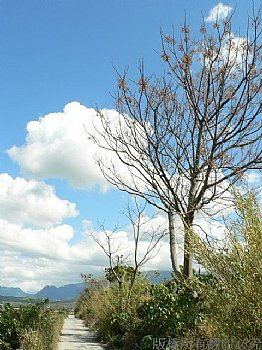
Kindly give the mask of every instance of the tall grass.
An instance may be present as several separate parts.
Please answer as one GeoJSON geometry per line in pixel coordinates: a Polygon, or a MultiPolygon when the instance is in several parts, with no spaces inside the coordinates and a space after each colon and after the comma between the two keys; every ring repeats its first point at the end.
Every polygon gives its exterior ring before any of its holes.
{"type": "Polygon", "coordinates": [[[205,268],[212,276],[212,283],[203,288],[206,304],[209,311],[206,316],[206,322],[205,331],[211,337],[222,337],[239,339],[252,338],[259,338],[262,342],[262,218],[260,205],[251,190],[245,196],[235,192],[235,207],[237,217],[231,222],[227,224],[227,235],[223,249],[218,250],[215,246],[208,246],[198,239],[196,243],[198,251],[198,259],[205,268]]]}
{"type": "Polygon", "coordinates": [[[60,334],[64,321],[66,314],[65,312],[60,312],[52,311],[42,319],[41,324],[39,324],[36,330],[29,330],[25,331],[21,338],[21,348],[24,350],[56,350],[59,342],[60,334]]]}
{"type": "Polygon", "coordinates": [[[77,302],[75,312],[77,316],[84,319],[87,325],[95,330],[103,341],[117,348],[122,347],[128,349],[130,345],[134,344],[134,339],[130,339],[135,337],[134,330],[138,319],[137,310],[149,297],[149,291],[150,285],[147,278],[138,276],[132,288],[132,294],[129,296],[129,283],[127,282],[122,284],[121,290],[117,282],[111,283],[112,284],[102,282],[102,285],[99,285],[95,288],[87,288],[77,302]]]}
{"type": "Polygon", "coordinates": [[[28,305],[19,308],[15,308],[9,304],[5,304],[3,308],[0,311],[0,349],[9,350],[13,349],[34,350],[55,350],[58,344],[60,332],[62,328],[64,319],[67,313],[63,311],[57,311],[47,308],[47,301],[35,303],[29,302],[28,305]]]}

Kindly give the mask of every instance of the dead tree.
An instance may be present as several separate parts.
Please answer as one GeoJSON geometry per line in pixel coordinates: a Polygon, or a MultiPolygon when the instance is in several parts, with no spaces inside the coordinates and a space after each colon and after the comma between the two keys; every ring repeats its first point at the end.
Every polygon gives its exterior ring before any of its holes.
{"type": "Polygon", "coordinates": [[[166,212],[169,218],[170,249],[173,270],[179,275],[180,272],[176,258],[176,237],[174,229],[174,219],[177,214],[182,220],[184,228],[184,263],[183,272],[186,277],[192,276],[192,262],[193,252],[190,236],[196,212],[207,209],[212,203],[220,200],[234,183],[242,178],[244,173],[251,169],[261,169],[262,156],[261,137],[262,130],[261,113],[261,25],[260,14],[250,16],[244,37],[232,33],[231,17],[220,23],[215,23],[210,33],[204,23],[200,27],[200,38],[192,40],[189,27],[184,24],[179,40],[173,35],[161,34],[162,44],[162,51],[161,55],[165,68],[162,76],[145,76],[143,64],[140,65],[139,76],[135,81],[128,78],[127,71],[118,75],[118,88],[114,96],[118,115],[113,118],[104,110],[98,112],[101,123],[94,134],[89,136],[101,147],[112,152],[113,160],[100,157],[97,161],[105,178],[119,189],[143,198],[149,203],[166,212]]]}
{"type": "Polygon", "coordinates": [[[132,291],[137,275],[145,264],[152,259],[158,254],[159,250],[159,244],[163,237],[167,236],[167,231],[165,225],[161,224],[154,224],[153,218],[155,217],[146,215],[146,208],[147,204],[145,201],[141,202],[135,197],[132,203],[128,202],[127,210],[124,212],[127,218],[131,225],[132,234],[134,243],[133,252],[132,250],[133,260],[133,273],[131,278],[129,290],[128,294],[128,298],[130,298],[132,291]],[[142,242],[146,242],[145,243],[141,249],[142,242]]]}
{"type": "Polygon", "coordinates": [[[123,255],[118,255],[124,251],[125,247],[122,246],[118,241],[119,235],[118,237],[119,228],[117,225],[114,230],[110,231],[105,228],[104,224],[100,224],[100,235],[92,231],[89,232],[91,236],[95,243],[99,245],[108,259],[109,266],[108,270],[112,273],[119,286],[120,290],[122,287],[122,277],[115,271],[114,267],[119,265],[119,263],[123,264],[123,255]]]}
{"type": "Polygon", "coordinates": [[[119,233],[121,234],[119,227],[115,227],[114,231],[110,231],[105,228],[104,224],[100,224],[100,234],[91,231],[89,232],[92,238],[100,247],[108,258],[109,268],[106,268],[106,272],[110,280],[117,282],[120,290],[122,289],[123,283],[123,275],[127,272],[129,277],[128,298],[130,298],[137,277],[142,267],[152,259],[155,257],[159,250],[159,244],[163,237],[167,235],[167,230],[166,225],[154,223],[155,215],[147,215],[146,212],[147,203],[134,197],[133,202],[129,201],[126,209],[123,213],[127,218],[130,225],[130,228],[132,247],[124,246],[119,242],[119,233]],[[143,241],[144,243],[142,248],[141,246],[143,241]]]}

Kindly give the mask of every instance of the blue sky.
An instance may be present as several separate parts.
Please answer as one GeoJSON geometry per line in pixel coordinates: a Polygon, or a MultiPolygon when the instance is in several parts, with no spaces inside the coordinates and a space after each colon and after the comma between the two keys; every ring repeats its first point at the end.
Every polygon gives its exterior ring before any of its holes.
{"type": "MultiPolygon", "coordinates": [[[[105,220],[110,229],[117,222],[124,223],[121,213],[128,197],[115,190],[109,190],[105,193],[99,189],[100,179],[93,189],[78,185],[76,175],[61,169],[62,176],[51,176],[56,169],[43,169],[43,164],[34,164],[42,169],[33,171],[31,165],[24,165],[20,155],[11,157],[6,151],[14,146],[20,147],[27,144],[26,137],[40,137],[39,127],[44,129],[41,137],[45,137],[51,124],[37,123],[37,130],[26,131],[27,123],[43,119],[50,113],[63,113],[64,107],[75,101],[88,108],[95,106],[112,109],[114,104],[110,94],[116,86],[114,66],[121,71],[127,65],[131,76],[136,76],[139,59],[143,58],[147,73],[161,73],[162,69],[158,53],[160,49],[160,26],[164,32],[178,31],[186,18],[193,31],[197,32],[202,16],[206,18],[218,2],[211,0],[138,0],[15,0],[0,0],[0,150],[0,174],[9,174],[3,177],[1,184],[12,192],[7,202],[8,194],[2,194],[2,223],[6,230],[2,238],[2,264],[5,268],[0,278],[0,285],[16,285],[32,291],[48,283],[61,284],[80,280],[80,272],[90,272],[93,268],[89,264],[99,265],[105,263],[102,257],[91,262],[88,249],[81,257],[76,251],[82,249],[79,243],[83,238],[83,222],[89,221],[93,223],[105,220]],[[47,254],[45,250],[38,247],[41,242],[54,250],[54,254],[47,254]],[[66,253],[55,256],[55,251],[61,248],[66,253]],[[71,262],[70,254],[76,257],[76,262],[71,262]],[[41,217],[46,219],[47,224],[41,223],[41,217]],[[34,187],[34,196],[30,193],[34,187]],[[53,215],[49,213],[55,207],[53,215]],[[25,209],[30,204],[31,210],[25,209]],[[63,239],[63,228],[66,233],[63,239]],[[39,216],[34,214],[38,210],[39,216]],[[75,251],[70,253],[71,247],[75,251]],[[73,176],[75,181],[72,186],[73,176]]],[[[222,2],[224,6],[236,8],[235,19],[236,28],[241,28],[246,22],[247,13],[251,8],[252,1],[244,0],[222,2]]],[[[76,120],[81,108],[76,104],[70,104],[69,120],[76,120]]],[[[156,263],[163,268],[169,268],[169,261],[164,259],[162,264],[156,263]]],[[[88,179],[91,168],[90,162],[84,172],[88,179]]],[[[42,141],[42,147],[51,145],[48,137],[46,145],[42,141]]],[[[58,133],[59,125],[58,121],[54,133],[58,133]]],[[[87,245],[94,249],[90,241],[86,241],[87,245]]],[[[54,160],[54,168],[59,165],[54,160]]],[[[67,163],[70,169],[70,158],[67,163]]],[[[75,134],[76,141],[79,135],[75,134]]]]}

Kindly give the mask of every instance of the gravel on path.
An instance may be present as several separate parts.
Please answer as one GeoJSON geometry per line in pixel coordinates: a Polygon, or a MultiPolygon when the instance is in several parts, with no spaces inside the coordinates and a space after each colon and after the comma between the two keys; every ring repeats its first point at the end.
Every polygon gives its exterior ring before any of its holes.
{"type": "Polygon", "coordinates": [[[105,348],[99,343],[94,335],[84,324],[82,320],[76,318],[70,314],[65,320],[63,328],[61,334],[60,338],[60,342],[58,346],[58,350],[101,350],[105,348]]]}

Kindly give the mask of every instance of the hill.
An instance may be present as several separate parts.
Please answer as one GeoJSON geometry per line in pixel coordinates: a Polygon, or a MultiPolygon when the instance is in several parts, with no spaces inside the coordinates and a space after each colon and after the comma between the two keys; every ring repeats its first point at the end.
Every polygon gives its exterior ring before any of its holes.
{"type": "MultiPolygon", "coordinates": [[[[30,294],[26,293],[19,288],[7,287],[0,287],[0,300],[6,297],[22,298],[22,300],[26,300],[27,298],[34,299],[47,299],[47,298],[51,301],[65,301],[77,299],[85,287],[85,283],[77,283],[75,284],[69,284],[62,286],[58,287],[51,285],[46,286],[38,292],[34,294],[30,294]]],[[[152,283],[157,284],[167,279],[171,278],[171,271],[157,271],[159,272],[151,271],[146,271],[142,273],[147,275],[152,283]]]]}
{"type": "Polygon", "coordinates": [[[19,288],[7,287],[0,286],[0,295],[3,296],[21,297],[30,297],[31,295],[27,293],[26,293],[19,288]]]}
{"type": "Polygon", "coordinates": [[[70,284],[59,287],[53,286],[46,286],[33,296],[39,299],[44,299],[48,298],[50,300],[69,300],[76,299],[81,293],[84,289],[85,285],[84,283],[79,283],[75,284],[70,284]]]}

